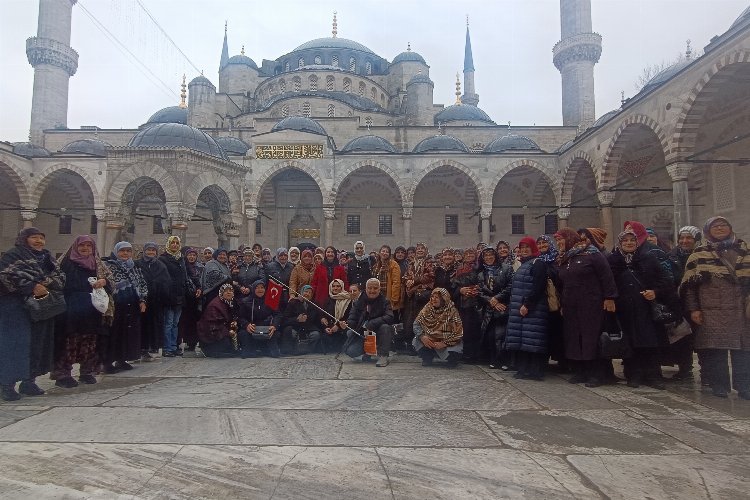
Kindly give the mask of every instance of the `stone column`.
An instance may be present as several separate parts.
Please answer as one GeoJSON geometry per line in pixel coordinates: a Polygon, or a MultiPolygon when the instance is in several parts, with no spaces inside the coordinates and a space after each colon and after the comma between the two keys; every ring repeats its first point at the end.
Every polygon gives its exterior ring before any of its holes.
{"type": "Polygon", "coordinates": [[[605,246],[609,249],[613,247],[616,234],[614,233],[613,216],[613,211],[612,204],[614,200],[615,193],[611,191],[599,191],[597,194],[600,204],[600,214],[601,228],[605,230],[607,234],[605,241],[605,246]]]}
{"type": "Polygon", "coordinates": [[[325,221],[325,229],[324,242],[325,246],[329,246],[333,245],[334,219],[335,221],[335,208],[330,206],[323,208],[323,212],[325,221]]]}
{"type": "Polygon", "coordinates": [[[106,217],[104,211],[97,211],[95,215],[97,219],[97,228],[96,243],[99,254],[103,257],[108,255],[109,251],[106,247],[106,217]]]}
{"type": "Polygon", "coordinates": [[[22,229],[33,227],[33,223],[37,216],[37,212],[34,210],[21,210],[22,225],[22,229]]]}
{"type": "Polygon", "coordinates": [[[568,221],[570,216],[570,208],[566,207],[562,207],[557,210],[558,224],[558,228],[564,228],[569,227],[568,221]]]}
{"type": "Polygon", "coordinates": [[[411,221],[413,213],[413,204],[407,204],[402,207],[402,216],[404,232],[404,246],[408,248],[411,244],[411,221]]]}
{"type": "Polygon", "coordinates": [[[248,237],[247,241],[251,244],[255,239],[256,221],[259,216],[259,212],[257,207],[251,207],[245,209],[246,225],[248,237]]]}
{"type": "Polygon", "coordinates": [[[240,232],[240,228],[244,219],[244,214],[232,213],[226,216],[223,220],[224,235],[226,236],[228,243],[230,249],[237,249],[239,246],[240,232]]]}
{"type": "Polygon", "coordinates": [[[483,208],[480,210],[481,224],[481,241],[488,244],[490,246],[492,246],[490,239],[490,219],[492,212],[492,208],[483,208]]]}
{"type": "Polygon", "coordinates": [[[125,226],[126,221],[126,217],[122,214],[118,212],[105,212],[104,216],[105,220],[105,235],[103,239],[103,247],[104,251],[103,255],[109,255],[115,243],[119,241],[122,236],[122,232],[125,226]]]}
{"type": "Polygon", "coordinates": [[[673,229],[674,241],[677,242],[679,229],[691,223],[690,212],[688,177],[692,165],[688,163],[674,163],[666,167],[669,174],[672,180],[673,194],[673,211],[674,209],[673,229]]]}

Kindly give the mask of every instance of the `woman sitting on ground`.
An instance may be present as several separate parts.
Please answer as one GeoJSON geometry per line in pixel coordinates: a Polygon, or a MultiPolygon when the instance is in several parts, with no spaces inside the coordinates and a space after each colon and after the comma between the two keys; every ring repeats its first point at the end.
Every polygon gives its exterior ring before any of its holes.
{"type": "Polygon", "coordinates": [[[265,303],[266,286],[263,280],[259,279],[252,283],[250,296],[239,302],[239,324],[240,330],[247,332],[249,344],[246,353],[254,355],[260,350],[267,350],[269,356],[276,358],[280,356],[278,341],[280,334],[278,333],[280,320],[279,316],[265,303]],[[259,330],[268,330],[263,332],[259,330]]]}
{"type": "Polygon", "coordinates": [[[415,335],[413,345],[422,360],[422,365],[427,366],[431,365],[435,356],[442,360],[447,361],[447,366],[452,367],[456,366],[462,354],[463,348],[463,329],[461,319],[458,312],[450,298],[448,291],[443,288],[437,288],[432,290],[428,303],[422,309],[417,316],[413,325],[415,335]]]}
{"type": "Polygon", "coordinates": [[[201,349],[206,356],[221,358],[238,356],[241,352],[240,348],[249,346],[248,333],[244,330],[238,332],[237,315],[234,300],[234,290],[231,284],[227,283],[219,287],[219,293],[207,306],[202,315],[197,327],[201,349]]]}
{"type": "MultiPolygon", "coordinates": [[[[285,310],[281,321],[282,331],[282,347],[284,354],[291,355],[303,354],[316,351],[321,335],[319,330],[321,329],[320,314],[313,302],[313,288],[309,285],[305,285],[300,288],[298,293],[289,302],[285,310]]],[[[303,255],[311,252],[306,250],[303,255]]]]}
{"type": "MultiPolygon", "coordinates": [[[[346,292],[343,281],[339,279],[334,279],[329,286],[329,298],[324,308],[331,317],[322,316],[321,321],[326,335],[323,336],[324,352],[337,352],[341,347],[346,339],[346,329],[341,325],[348,318],[352,305],[352,301],[350,293],[346,292]]],[[[359,286],[356,282],[351,286],[359,286]]]]}

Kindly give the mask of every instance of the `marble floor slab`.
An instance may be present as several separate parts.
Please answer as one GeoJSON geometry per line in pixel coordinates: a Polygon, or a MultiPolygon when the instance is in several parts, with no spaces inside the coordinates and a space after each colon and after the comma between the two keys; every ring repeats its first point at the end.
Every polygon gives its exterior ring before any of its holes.
{"type": "Polygon", "coordinates": [[[600,454],[627,453],[636,454],[681,454],[698,452],[685,444],[620,411],[614,410],[588,410],[572,411],[549,410],[537,411],[479,412],[502,442],[513,448],[540,453],[563,454],[583,453],[600,454]]]}
{"type": "Polygon", "coordinates": [[[750,421],[746,420],[680,420],[670,419],[668,420],[645,420],[644,422],[659,430],[704,453],[716,453],[720,454],[735,453],[740,454],[750,452],[750,421]]]}
{"type": "Polygon", "coordinates": [[[1,428],[34,415],[43,410],[37,409],[28,409],[22,406],[18,407],[10,407],[0,406],[0,428],[1,428]]]}
{"type": "Polygon", "coordinates": [[[467,379],[467,378],[488,380],[490,378],[480,367],[472,365],[460,365],[454,369],[449,369],[443,364],[436,361],[432,367],[422,367],[420,357],[398,356],[385,368],[375,368],[374,362],[366,363],[343,356],[338,356],[342,361],[342,368],[337,378],[342,379],[427,379],[437,377],[449,379],[467,379]]]}
{"type": "Polygon", "coordinates": [[[603,386],[592,390],[598,394],[645,418],[654,419],[664,419],[668,418],[685,419],[725,420],[733,418],[725,413],[713,409],[707,406],[700,404],[668,391],[661,391],[648,388],[631,389],[623,385],[603,386]]]}
{"type": "Polygon", "coordinates": [[[82,385],[72,389],[65,389],[55,386],[55,382],[45,378],[37,377],[38,385],[47,392],[43,395],[32,397],[24,396],[19,400],[12,403],[13,405],[35,407],[42,406],[46,407],[67,406],[92,406],[99,405],[135,390],[146,386],[158,380],[154,378],[147,378],[131,379],[100,376],[98,384],[82,385]]]}
{"type": "Polygon", "coordinates": [[[528,380],[517,380],[503,372],[502,376],[514,387],[545,409],[571,410],[592,409],[622,409],[623,406],[610,400],[606,397],[590,390],[582,385],[570,384],[564,379],[553,375],[547,376],[544,382],[528,380]]]}

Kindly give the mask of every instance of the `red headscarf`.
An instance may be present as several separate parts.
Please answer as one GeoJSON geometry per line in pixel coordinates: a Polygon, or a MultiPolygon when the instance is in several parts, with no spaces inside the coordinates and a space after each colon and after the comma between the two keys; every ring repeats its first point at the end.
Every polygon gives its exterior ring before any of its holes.
{"type": "Polygon", "coordinates": [[[529,246],[531,250],[531,257],[537,257],[541,254],[534,238],[528,237],[523,237],[519,242],[518,246],[525,245],[529,246]]]}
{"type": "Polygon", "coordinates": [[[642,245],[648,238],[648,233],[645,227],[642,223],[635,221],[625,221],[622,229],[631,229],[636,236],[637,240],[638,246],[642,245]]]}

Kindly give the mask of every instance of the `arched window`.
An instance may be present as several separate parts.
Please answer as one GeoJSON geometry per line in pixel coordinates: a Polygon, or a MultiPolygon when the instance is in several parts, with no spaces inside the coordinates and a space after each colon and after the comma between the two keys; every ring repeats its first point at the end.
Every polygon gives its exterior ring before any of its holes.
{"type": "Polygon", "coordinates": [[[368,115],[365,119],[365,125],[369,127],[372,126],[373,122],[372,118],[369,116],[368,115]]]}
{"type": "Polygon", "coordinates": [[[338,55],[333,55],[332,58],[332,66],[335,67],[339,67],[339,59],[338,55]]]}
{"type": "Polygon", "coordinates": [[[309,90],[312,91],[317,91],[318,89],[318,77],[315,75],[311,75],[309,78],[309,90]]]}
{"type": "Polygon", "coordinates": [[[286,92],[286,83],[284,79],[279,80],[279,84],[280,92],[282,92],[282,93],[286,92]]]}
{"type": "Polygon", "coordinates": [[[359,95],[361,96],[365,96],[366,86],[364,82],[360,82],[359,85],[359,95]]]}
{"type": "Polygon", "coordinates": [[[293,80],[293,91],[296,92],[300,92],[301,90],[301,78],[299,77],[295,77],[293,80]]]}
{"type": "Polygon", "coordinates": [[[371,100],[375,102],[377,99],[377,92],[376,88],[372,87],[371,90],[371,100]]]}
{"type": "Polygon", "coordinates": [[[305,66],[304,58],[299,58],[298,65],[299,68],[301,68],[305,66]]]}
{"type": "Polygon", "coordinates": [[[350,93],[351,91],[351,81],[349,78],[345,78],[343,81],[343,91],[346,93],[350,93]]]}
{"type": "Polygon", "coordinates": [[[335,105],[333,104],[328,104],[328,117],[331,118],[335,117],[335,105]]]}
{"type": "Polygon", "coordinates": [[[351,57],[349,61],[349,67],[350,71],[355,72],[356,72],[356,59],[353,57],[351,57]]]}
{"type": "Polygon", "coordinates": [[[366,64],[366,73],[367,75],[371,75],[372,73],[372,63],[369,61],[367,61],[366,64]]]}
{"type": "Polygon", "coordinates": [[[277,89],[276,85],[272,83],[272,84],[269,85],[269,95],[273,96],[277,94],[277,89]]]}
{"type": "Polygon", "coordinates": [[[326,78],[326,90],[329,91],[334,91],[335,89],[335,81],[333,76],[329,74],[326,78]]]}
{"type": "Polygon", "coordinates": [[[316,65],[318,65],[322,64],[322,59],[320,55],[316,55],[314,58],[314,61],[316,65]]]}
{"type": "Polygon", "coordinates": [[[283,117],[288,117],[289,115],[289,106],[285,104],[282,107],[281,113],[283,117]]]}
{"type": "Polygon", "coordinates": [[[304,102],[302,106],[302,115],[306,117],[310,117],[311,115],[311,106],[309,102],[304,102]]]}
{"type": "Polygon", "coordinates": [[[290,65],[291,64],[287,61],[285,64],[285,71],[288,72],[291,70],[290,65]]]}

